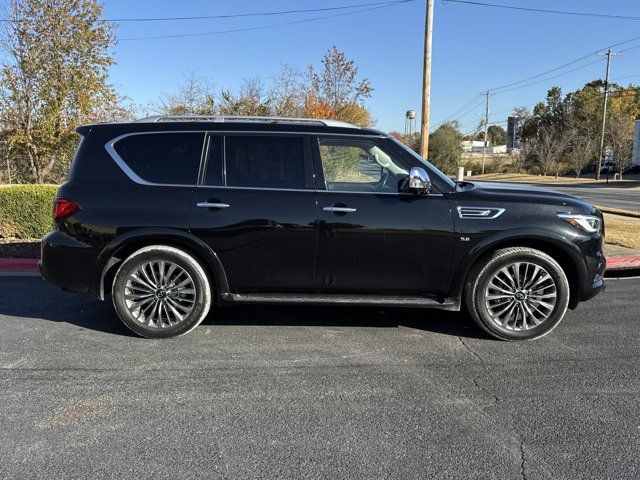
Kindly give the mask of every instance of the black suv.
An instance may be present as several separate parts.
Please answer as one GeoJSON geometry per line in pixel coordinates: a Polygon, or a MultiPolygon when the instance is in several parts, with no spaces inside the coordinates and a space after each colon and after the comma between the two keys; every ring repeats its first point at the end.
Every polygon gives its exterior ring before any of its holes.
{"type": "Polygon", "coordinates": [[[77,128],[82,138],[67,181],[60,187],[54,210],[56,229],[43,239],[40,269],[45,279],[72,292],[90,292],[102,299],[110,293],[118,315],[129,328],[145,337],[171,337],[189,332],[205,318],[212,305],[247,303],[286,303],[405,306],[458,310],[464,305],[478,325],[495,337],[511,340],[533,339],[549,333],[561,320],[568,309],[604,290],[603,215],[594,207],[576,198],[537,188],[452,181],[426,161],[388,135],[378,131],[329,120],[275,118],[178,116],[150,118],[135,122],[90,125],[77,128]]]}

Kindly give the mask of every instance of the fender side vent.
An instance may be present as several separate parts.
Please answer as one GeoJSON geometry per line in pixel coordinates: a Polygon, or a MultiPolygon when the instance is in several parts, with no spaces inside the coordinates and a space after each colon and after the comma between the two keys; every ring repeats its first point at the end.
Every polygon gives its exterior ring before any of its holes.
{"type": "Polygon", "coordinates": [[[500,216],[505,210],[504,208],[490,207],[477,207],[457,206],[458,213],[460,218],[467,219],[494,219],[500,216]]]}

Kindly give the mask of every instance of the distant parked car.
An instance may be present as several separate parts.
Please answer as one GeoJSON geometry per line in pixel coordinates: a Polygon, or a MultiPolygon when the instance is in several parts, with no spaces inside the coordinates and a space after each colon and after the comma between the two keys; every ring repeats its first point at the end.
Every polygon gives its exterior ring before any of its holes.
{"type": "Polygon", "coordinates": [[[602,162],[600,166],[600,173],[615,173],[616,169],[616,165],[612,162],[606,161],[607,162],[602,162]]]}
{"type": "Polygon", "coordinates": [[[40,269],[45,279],[70,291],[91,293],[102,299],[111,294],[116,313],[131,330],[145,337],[162,338],[185,334],[200,324],[212,306],[240,304],[313,304],[423,307],[458,311],[464,306],[480,327],[495,337],[508,340],[526,340],[541,337],[555,328],[568,310],[604,290],[603,217],[599,210],[577,198],[535,187],[469,182],[454,183],[428,162],[384,132],[329,120],[258,117],[215,117],[180,116],[153,118],[131,123],[108,123],[79,127],[82,139],[67,181],[59,189],[54,212],[56,228],[43,239],[40,269]]]}

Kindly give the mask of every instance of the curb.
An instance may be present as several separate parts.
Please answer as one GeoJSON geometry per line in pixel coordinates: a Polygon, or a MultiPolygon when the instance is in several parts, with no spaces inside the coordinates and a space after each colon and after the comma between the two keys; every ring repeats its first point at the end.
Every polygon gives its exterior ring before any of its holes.
{"type": "Polygon", "coordinates": [[[634,256],[630,257],[612,257],[607,259],[607,270],[621,270],[636,269],[640,268],[640,256],[634,256]]]}
{"type": "MultiPolygon", "coordinates": [[[[38,273],[38,263],[39,259],[24,259],[0,258],[0,273],[38,273]]],[[[640,269],[640,256],[633,256],[629,257],[609,257],[607,260],[607,271],[627,270],[634,269],[640,269]]]]}
{"type": "Polygon", "coordinates": [[[0,272],[38,272],[38,267],[37,267],[39,259],[24,259],[4,258],[0,258],[0,272]]]}

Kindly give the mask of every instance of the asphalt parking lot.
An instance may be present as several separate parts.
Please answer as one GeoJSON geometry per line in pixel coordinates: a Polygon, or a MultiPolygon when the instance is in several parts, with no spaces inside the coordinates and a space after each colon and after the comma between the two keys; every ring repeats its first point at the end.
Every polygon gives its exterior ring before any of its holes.
{"type": "Polygon", "coordinates": [[[219,310],[189,336],[167,341],[144,340],[130,335],[115,317],[110,305],[85,296],[65,293],[35,277],[0,277],[0,403],[0,478],[337,478],[360,479],[397,478],[483,478],[516,479],[637,478],[640,474],[640,347],[640,279],[610,279],[606,294],[570,313],[550,337],[531,343],[507,343],[490,340],[459,314],[411,309],[313,308],[234,308],[219,310]]]}

